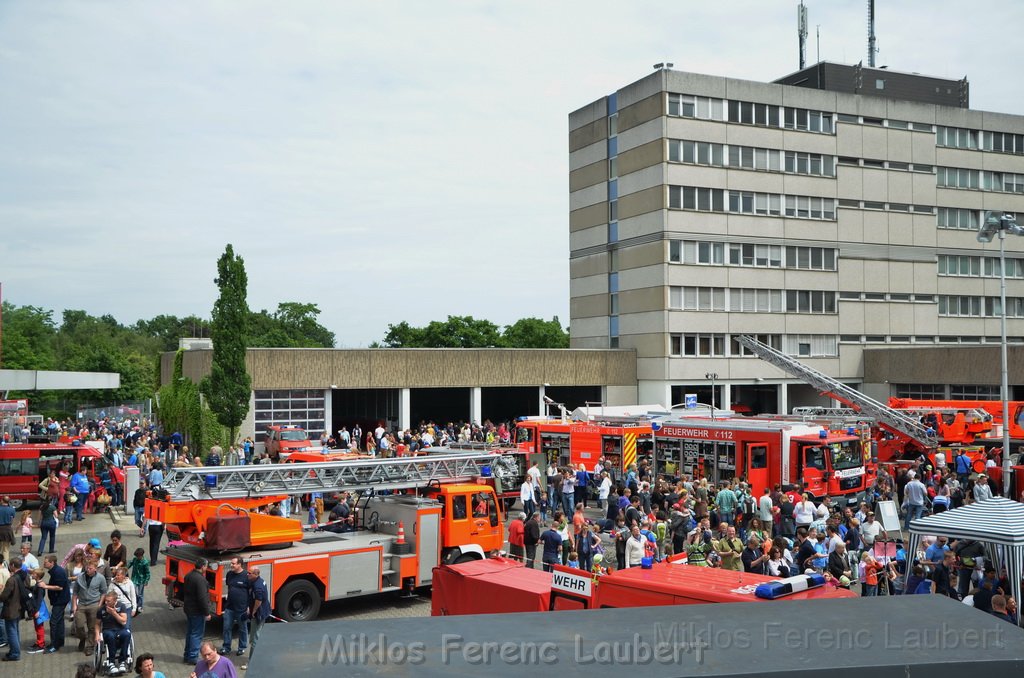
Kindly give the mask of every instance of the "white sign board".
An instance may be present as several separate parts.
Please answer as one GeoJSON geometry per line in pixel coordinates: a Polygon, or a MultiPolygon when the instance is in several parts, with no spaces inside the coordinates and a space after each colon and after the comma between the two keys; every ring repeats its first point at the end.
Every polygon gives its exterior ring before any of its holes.
{"type": "Polygon", "coordinates": [[[590,598],[592,595],[592,578],[584,573],[579,575],[558,571],[552,572],[552,588],[558,590],[580,596],[590,598]]]}
{"type": "Polygon", "coordinates": [[[888,532],[901,532],[902,528],[895,501],[888,500],[878,502],[878,512],[881,518],[882,527],[888,532]]]}

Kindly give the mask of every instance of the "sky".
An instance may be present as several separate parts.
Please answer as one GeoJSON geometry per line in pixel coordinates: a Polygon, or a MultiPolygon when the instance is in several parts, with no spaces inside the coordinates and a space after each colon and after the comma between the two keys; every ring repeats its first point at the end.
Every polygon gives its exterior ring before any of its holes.
{"type": "MultiPolygon", "coordinates": [[[[469,315],[505,325],[523,317],[559,318],[568,325],[568,113],[649,74],[656,62],[673,62],[675,69],[768,82],[798,69],[795,0],[659,0],[639,2],[592,0],[421,1],[263,0],[146,2],[3,0],[0,4],[0,277],[5,301],[54,310],[80,309],[128,324],[162,314],[209,317],[216,294],[216,261],[229,242],[246,263],[250,308],[274,310],[279,302],[315,303],[340,347],[358,347],[382,339],[391,323],[422,324],[451,315],[469,315]]],[[[1001,27],[1024,25],[1024,3],[995,0],[876,0],[877,65],[941,77],[970,79],[972,108],[1024,114],[1024,80],[1019,75],[1019,45],[1001,27]]],[[[866,62],[866,1],[806,0],[809,17],[808,61],[866,62]]]]}

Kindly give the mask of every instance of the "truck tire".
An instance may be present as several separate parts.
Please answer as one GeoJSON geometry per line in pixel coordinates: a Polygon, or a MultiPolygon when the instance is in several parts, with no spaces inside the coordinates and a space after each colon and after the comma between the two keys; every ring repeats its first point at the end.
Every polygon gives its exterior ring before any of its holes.
{"type": "Polygon", "coordinates": [[[318,615],[321,603],[321,595],[315,586],[307,580],[295,580],[287,584],[277,593],[275,610],[278,617],[289,623],[314,620],[318,615]]]}
{"type": "Polygon", "coordinates": [[[460,564],[469,562],[474,561],[479,559],[476,555],[472,554],[463,554],[456,558],[453,564],[460,564]]]}

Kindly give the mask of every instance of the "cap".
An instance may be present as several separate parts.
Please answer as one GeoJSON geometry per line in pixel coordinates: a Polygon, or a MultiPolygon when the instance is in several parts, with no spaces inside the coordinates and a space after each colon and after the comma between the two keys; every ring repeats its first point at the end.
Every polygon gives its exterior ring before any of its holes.
{"type": "Polygon", "coordinates": [[[101,543],[98,538],[93,538],[89,540],[88,544],[93,547],[95,548],[99,548],[101,547],[101,543]]]}

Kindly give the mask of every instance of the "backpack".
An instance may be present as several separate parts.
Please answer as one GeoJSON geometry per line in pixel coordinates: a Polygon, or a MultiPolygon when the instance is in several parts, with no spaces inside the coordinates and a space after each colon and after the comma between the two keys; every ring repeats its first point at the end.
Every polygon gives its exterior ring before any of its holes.
{"type": "Polygon", "coordinates": [[[29,620],[33,619],[39,608],[39,593],[29,586],[25,580],[26,574],[19,572],[14,575],[16,579],[20,598],[22,617],[29,620]]]}

